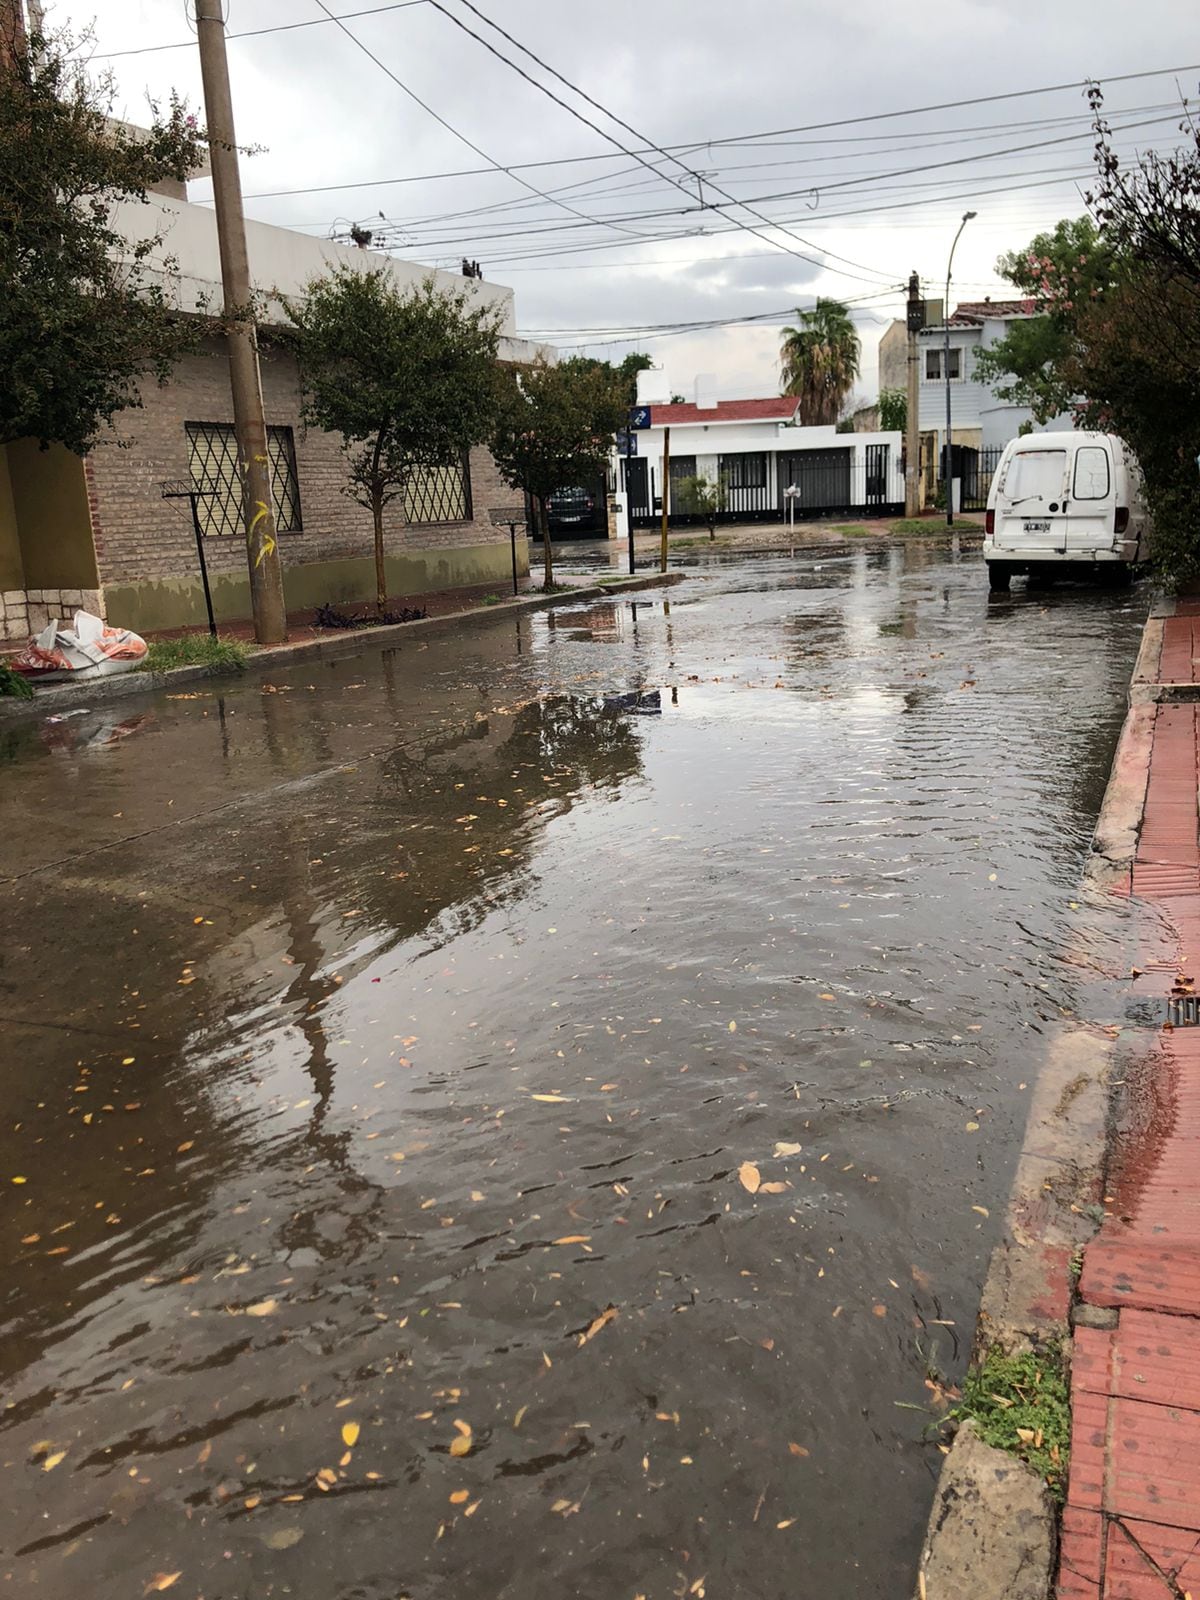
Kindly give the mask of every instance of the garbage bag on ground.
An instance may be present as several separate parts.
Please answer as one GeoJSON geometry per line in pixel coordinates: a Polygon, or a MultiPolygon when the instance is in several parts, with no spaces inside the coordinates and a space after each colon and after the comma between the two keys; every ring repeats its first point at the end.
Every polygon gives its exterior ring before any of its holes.
{"type": "Polygon", "coordinates": [[[141,663],[147,654],[147,645],[143,638],[127,629],[110,627],[100,618],[83,610],[75,612],[72,627],[53,621],[8,662],[13,669],[32,681],[81,681],[127,672],[141,663]]]}

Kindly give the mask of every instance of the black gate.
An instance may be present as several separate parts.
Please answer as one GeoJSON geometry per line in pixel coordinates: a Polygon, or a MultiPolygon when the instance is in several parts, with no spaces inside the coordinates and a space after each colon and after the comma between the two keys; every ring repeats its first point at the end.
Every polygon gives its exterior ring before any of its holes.
{"type": "Polygon", "coordinates": [[[890,444],[869,444],[865,448],[865,488],[864,503],[869,509],[881,509],[888,501],[888,489],[890,444]]]}
{"type": "Polygon", "coordinates": [[[779,513],[786,518],[790,500],[797,515],[822,511],[849,510],[853,502],[852,485],[852,449],[846,448],[783,453],[778,458],[779,513]]]}
{"type": "Polygon", "coordinates": [[[963,448],[956,446],[953,453],[955,458],[953,464],[956,472],[961,478],[961,508],[965,511],[985,511],[992,479],[1003,451],[1002,445],[978,450],[963,448]]]}
{"type": "Polygon", "coordinates": [[[649,519],[651,515],[649,484],[646,457],[625,457],[623,462],[625,485],[629,516],[634,519],[649,519]]]}

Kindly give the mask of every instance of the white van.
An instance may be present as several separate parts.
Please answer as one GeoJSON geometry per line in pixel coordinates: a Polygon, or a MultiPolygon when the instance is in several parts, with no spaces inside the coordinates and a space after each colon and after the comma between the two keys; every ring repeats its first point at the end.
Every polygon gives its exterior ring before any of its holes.
{"type": "Polygon", "coordinates": [[[1005,590],[1013,573],[1049,576],[1052,572],[1088,569],[1121,582],[1148,556],[1149,525],[1142,497],[1140,468],[1122,440],[1110,433],[1064,431],[1029,434],[1008,442],[989,486],[983,551],[992,590],[1005,590]]]}

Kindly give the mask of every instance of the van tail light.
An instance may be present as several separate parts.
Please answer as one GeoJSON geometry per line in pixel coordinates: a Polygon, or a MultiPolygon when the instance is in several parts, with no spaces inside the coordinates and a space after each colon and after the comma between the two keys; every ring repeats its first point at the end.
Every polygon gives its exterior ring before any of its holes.
{"type": "Polygon", "coordinates": [[[985,532],[988,537],[994,536],[995,524],[995,514],[994,509],[988,509],[985,514],[985,532]]]}
{"type": "Polygon", "coordinates": [[[1115,533],[1119,535],[1124,534],[1128,528],[1129,520],[1129,509],[1126,507],[1117,507],[1115,514],[1115,533]]]}

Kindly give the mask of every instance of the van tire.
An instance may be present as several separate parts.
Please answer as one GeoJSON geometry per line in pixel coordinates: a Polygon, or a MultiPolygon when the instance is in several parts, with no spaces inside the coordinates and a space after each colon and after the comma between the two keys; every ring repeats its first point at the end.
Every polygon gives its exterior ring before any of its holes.
{"type": "Polygon", "coordinates": [[[1098,570],[1102,587],[1108,589],[1117,590],[1129,587],[1133,580],[1133,571],[1132,566],[1123,562],[1118,563],[1106,563],[1098,565],[1098,570]]]}
{"type": "Polygon", "coordinates": [[[989,592],[1004,592],[1008,591],[1012,574],[1011,564],[1005,562],[987,561],[989,592]]]}

